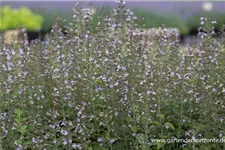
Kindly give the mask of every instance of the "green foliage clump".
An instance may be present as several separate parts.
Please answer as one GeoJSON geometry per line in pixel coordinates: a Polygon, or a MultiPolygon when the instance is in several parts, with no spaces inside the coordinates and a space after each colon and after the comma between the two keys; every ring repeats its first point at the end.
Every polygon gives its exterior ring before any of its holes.
{"type": "Polygon", "coordinates": [[[0,27],[0,31],[3,31],[9,29],[15,29],[19,27],[23,27],[27,29],[25,30],[32,31],[37,31],[41,29],[44,20],[42,16],[37,14],[35,14],[29,9],[25,7],[21,7],[20,9],[13,9],[9,7],[11,6],[2,6],[0,12],[1,18],[0,27]]]}

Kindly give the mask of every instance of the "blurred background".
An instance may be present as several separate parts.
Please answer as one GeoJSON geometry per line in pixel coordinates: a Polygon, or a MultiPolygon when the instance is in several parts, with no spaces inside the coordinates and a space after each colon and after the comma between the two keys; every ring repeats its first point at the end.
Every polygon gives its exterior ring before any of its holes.
{"type": "MultiPolygon", "coordinates": [[[[197,35],[198,30],[197,30],[200,25],[200,17],[209,17],[213,20],[218,21],[215,25],[217,32],[224,23],[225,25],[225,1],[188,1],[130,1],[126,1],[127,5],[125,6],[135,13],[138,18],[146,18],[143,22],[146,28],[160,27],[163,23],[167,27],[174,27],[178,29],[183,42],[187,42],[193,35],[197,35]]],[[[72,19],[73,13],[73,9],[77,2],[81,3],[82,7],[90,7],[90,2],[95,9],[95,14],[97,16],[101,8],[105,6],[105,10],[110,10],[117,7],[117,3],[115,1],[1,1],[1,8],[0,12],[1,16],[0,23],[0,31],[5,31],[9,29],[13,29],[19,25],[23,25],[29,32],[29,37],[35,39],[41,32],[43,36],[49,32],[57,17],[58,16],[64,19],[66,19],[69,23],[72,19]]]]}

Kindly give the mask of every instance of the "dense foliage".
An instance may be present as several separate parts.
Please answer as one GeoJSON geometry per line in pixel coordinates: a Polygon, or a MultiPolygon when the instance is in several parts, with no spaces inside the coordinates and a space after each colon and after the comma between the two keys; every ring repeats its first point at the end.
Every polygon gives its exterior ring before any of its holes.
{"type": "Polygon", "coordinates": [[[25,7],[21,7],[20,9],[13,9],[9,6],[2,6],[0,10],[1,21],[0,24],[0,31],[3,31],[9,29],[16,29],[19,27],[23,27],[30,31],[38,31],[42,28],[43,20],[44,22],[43,17],[37,14],[35,14],[29,9],[25,7]]]}
{"type": "Polygon", "coordinates": [[[214,38],[213,25],[209,19],[201,18],[203,22],[199,30],[199,43],[181,48],[176,34],[168,32],[164,26],[158,34],[146,35],[137,29],[135,23],[137,18],[129,9],[125,9],[125,3],[121,1],[111,17],[104,15],[104,10],[100,13],[95,33],[93,32],[91,16],[79,5],[74,9],[73,22],[66,26],[67,34],[63,34],[59,21],[54,25],[50,35],[46,38],[45,42],[36,41],[29,44],[25,41],[23,45],[16,41],[11,45],[5,45],[1,35],[0,52],[0,122],[1,126],[0,133],[0,149],[6,150],[15,149],[55,149],[66,150],[73,149],[96,150],[117,150],[180,149],[189,150],[208,149],[221,150],[225,148],[225,143],[179,143],[153,142],[152,139],[197,139],[201,138],[214,139],[224,139],[225,131],[225,114],[224,110],[225,104],[225,66],[225,41],[223,29],[219,38],[214,38]]]}

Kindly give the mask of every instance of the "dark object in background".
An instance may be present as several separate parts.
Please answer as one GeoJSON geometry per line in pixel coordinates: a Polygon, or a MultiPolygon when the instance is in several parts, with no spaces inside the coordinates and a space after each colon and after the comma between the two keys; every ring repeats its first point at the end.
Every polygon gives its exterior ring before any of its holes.
{"type": "Polygon", "coordinates": [[[44,41],[45,36],[48,32],[49,31],[45,31],[41,30],[42,31],[27,31],[28,42],[30,43],[32,41],[38,39],[42,41],[44,41]]]}

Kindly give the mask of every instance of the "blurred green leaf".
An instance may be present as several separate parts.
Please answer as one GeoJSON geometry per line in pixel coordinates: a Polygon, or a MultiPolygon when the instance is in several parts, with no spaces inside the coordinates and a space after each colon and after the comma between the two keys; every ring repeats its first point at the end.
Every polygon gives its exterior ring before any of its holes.
{"type": "Polygon", "coordinates": [[[163,147],[166,143],[167,142],[158,142],[157,145],[157,150],[158,150],[163,147]]]}
{"type": "Polygon", "coordinates": [[[137,131],[137,130],[136,126],[131,126],[131,131],[136,133],[137,131]]]}
{"type": "Polygon", "coordinates": [[[154,121],[153,120],[152,125],[157,126],[159,126],[159,122],[158,121],[154,121]]]}
{"type": "Polygon", "coordinates": [[[19,118],[23,113],[23,111],[19,109],[16,109],[16,113],[19,118]]]}
{"type": "Polygon", "coordinates": [[[23,140],[19,139],[15,141],[15,144],[21,144],[23,142],[21,141],[23,140]]]}
{"type": "Polygon", "coordinates": [[[0,31],[3,31],[9,29],[15,29],[19,27],[23,27],[27,30],[33,31],[37,31],[41,29],[44,21],[43,17],[41,15],[35,14],[28,8],[26,7],[22,7],[19,9],[13,9],[9,6],[3,6],[2,8],[1,6],[0,12],[1,16],[0,31]]]}

